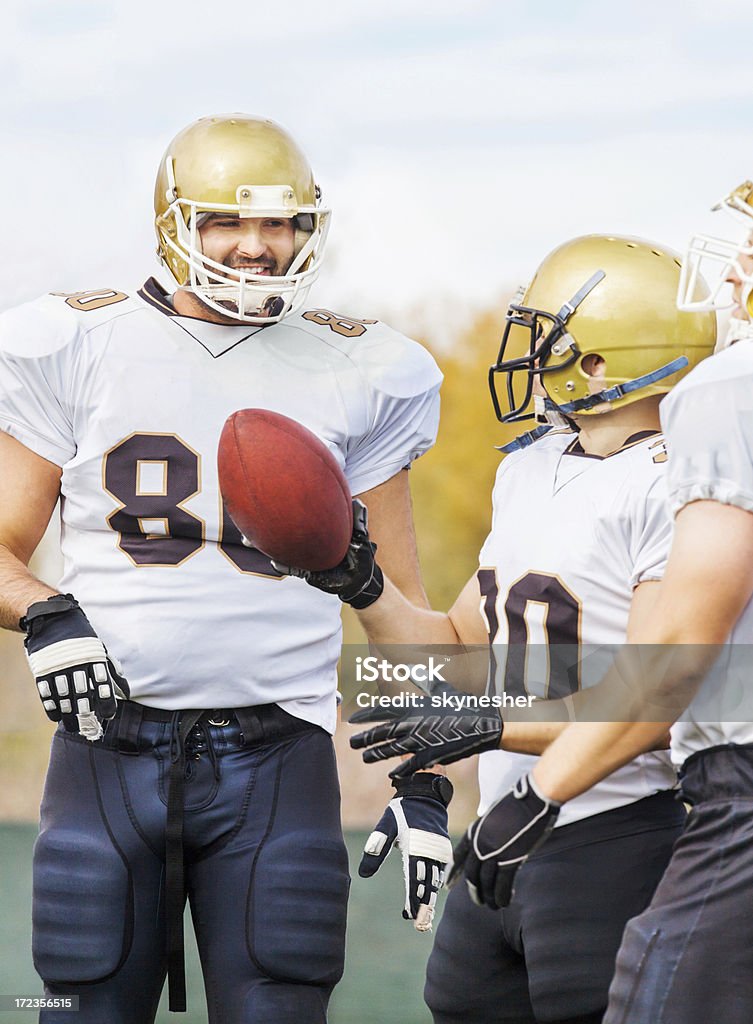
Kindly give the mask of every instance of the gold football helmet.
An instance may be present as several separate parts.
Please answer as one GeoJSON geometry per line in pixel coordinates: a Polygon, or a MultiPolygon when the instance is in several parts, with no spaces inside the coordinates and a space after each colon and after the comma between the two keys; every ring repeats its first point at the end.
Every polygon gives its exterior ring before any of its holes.
{"type": "Polygon", "coordinates": [[[242,114],[203,117],[180,132],[169,145],[158,168],[154,198],[158,256],[178,286],[189,286],[210,308],[240,321],[261,324],[276,322],[300,308],[320,270],[329,222],[329,210],[320,205],[320,192],[307,159],[288,133],[272,121],[242,114]],[[234,214],[241,218],[293,218],[295,227],[295,254],[284,276],[271,277],[231,269],[208,258],[202,251],[200,225],[205,216],[214,212],[234,214]]]}
{"type": "Polygon", "coordinates": [[[716,317],[709,311],[680,312],[675,304],[681,262],[674,252],[654,243],[638,239],[606,235],[591,235],[573,239],[554,250],[542,263],[520,300],[510,305],[497,362],[489,370],[489,382],[496,415],[503,422],[534,418],[529,406],[538,380],[548,395],[546,403],[538,402],[540,415],[544,405],[554,414],[577,415],[608,411],[651,395],[667,393],[676,382],[713,350],[716,336],[716,317]],[[588,372],[589,358],[599,356],[606,362],[605,376],[598,378],[598,391],[594,391],[594,377],[588,372]],[[505,378],[508,409],[503,411],[497,391],[497,376],[501,373],[505,378]]]}
{"type": "Polygon", "coordinates": [[[741,307],[747,314],[747,319],[731,318],[727,335],[718,347],[725,347],[735,341],[753,337],[753,272],[749,269],[753,255],[753,181],[745,181],[713,207],[713,211],[724,211],[741,226],[738,241],[701,234],[694,235],[689,241],[678,288],[677,303],[681,310],[722,310],[734,305],[731,285],[727,284],[729,275],[734,275],[742,284],[741,307]],[[711,291],[700,298],[696,293],[695,284],[701,274],[706,275],[711,284],[711,291]],[[743,263],[740,257],[749,257],[743,263]]]}

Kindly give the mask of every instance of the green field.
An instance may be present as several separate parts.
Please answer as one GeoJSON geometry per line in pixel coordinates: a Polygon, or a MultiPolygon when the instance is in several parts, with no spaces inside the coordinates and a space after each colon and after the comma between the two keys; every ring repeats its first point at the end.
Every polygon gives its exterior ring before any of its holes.
{"type": "MultiPolygon", "coordinates": [[[[357,878],[356,870],[366,833],[352,833],[347,836],[353,882],[350,902],[346,975],[332,998],[330,1024],[430,1024],[431,1017],[422,1002],[423,974],[432,936],[420,935],[400,915],[403,887],[399,856],[393,853],[378,875],[368,881],[357,878]]],[[[31,852],[36,830],[27,825],[0,825],[0,994],[40,995],[43,990],[30,961],[31,852]]],[[[192,933],[187,935],[188,1014],[169,1015],[165,996],[156,1020],[160,1024],[206,1024],[202,980],[192,933]]],[[[17,1014],[0,1013],[0,1024],[14,1017],[29,1024],[36,1015],[25,1012],[17,1014]]]]}

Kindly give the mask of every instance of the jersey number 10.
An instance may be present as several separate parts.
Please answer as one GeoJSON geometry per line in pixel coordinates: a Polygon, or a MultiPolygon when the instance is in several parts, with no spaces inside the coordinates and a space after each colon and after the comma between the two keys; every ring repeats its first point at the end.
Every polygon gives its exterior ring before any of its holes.
{"type": "Polygon", "coordinates": [[[557,576],[534,571],[526,573],[509,588],[504,606],[508,630],[508,646],[495,645],[499,627],[497,615],[498,587],[495,569],[483,568],[477,572],[489,634],[491,654],[491,679],[496,686],[498,661],[505,657],[503,690],[511,696],[534,696],[546,699],[564,698],[578,691],[581,685],[580,674],[581,647],[580,642],[581,603],[557,576]],[[540,634],[541,640],[537,643],[535,634],[540,634]]]}

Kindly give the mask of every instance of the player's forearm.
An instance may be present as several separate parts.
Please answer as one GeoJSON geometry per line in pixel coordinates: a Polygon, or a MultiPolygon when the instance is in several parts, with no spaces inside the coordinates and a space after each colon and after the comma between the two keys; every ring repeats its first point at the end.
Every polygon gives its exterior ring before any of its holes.
{"type": "Polygon", "coordinates": [[[372,646],[382,658],[393,664],[401,662],[430,664],[439,662],[439,672],[435,678],[463,692],[479,695],[485,692],[489,669],[489,645],[473,642],[469,645],[461,636],[451,615],[413,605],[385,575],[383,592],[375,602],[366,608],[358,611],[358,616],[372,646]]]}
{"type": "Polygon", "coordinates": [[[666,734],[672,722],[623,722],[581,722],[571,724],[544,752],[533,771],[534,778],[542,793],[550,799],[563,803],[585,792],[598,782],[642,753],[663,746],[666,734]]]}
{"type": "Polygon", "coordinates": [[[695,697],[698,687],[719,655],[719,644],[691,642],[688,634],[665,630],[649,643],[628,644],[621,648],[608,672],[597,685],[582,689],[565,698],[535,700],[529,707],[505,709],[505,722],[546,723],[565,722],[617,723],[675,721],[695,697]]]}
{"type": "MultiPolygon", "coordinates": [[[[541,755],[572,724],[567,722],[533,723],[512,722],[505,718],[504,732],[500,748],[511,752],[535,755],[541,755]]],[[[666,750],[669,745],[669,734],[668,729],[663,733],[657,733],[655,742],[651,743],[652,729],[645,737],[647,745],[644,750],[666,750]]]]}
{"type": "Polygon", "coordinates": [[[0,628],[19,631],[18,622],[32,603],[44,600],[58,592],[35,577],[18,557],[14,555],[7,547],[0,543],[0,628]]]}
{"type": "Polygon", "coordinates": [[[460,645],[461,641],[447,614],[415,605],[408,600],[385,575],[383,593],[373,604],[357,612],[359,620],[371,642],[375,644],[402,645],[460,645]]]}
{"type": "Polygon", "coordinates": [[[670,636],[668,625],[652,639],[665,641],[642,645],[630,645],[623,649],[611,670],[599,685],[578,695],[578,721],[565,730],[542,756],[535,769],[535,778],[546,797],[563,802],[579,795],[640,754],[664,746],[667,731],[689,704],[718,654],[719,646],[682,643],[682,635],[670,636]]]}
{"type": "Polygon", "coordinates": [[[540,755],[568,728],[569,722],[538,722],[534,723],[518,722],[510,722],[505,720],[504,732],[502,738],[501,749],[511,752],[534,755],[540,755]]]}

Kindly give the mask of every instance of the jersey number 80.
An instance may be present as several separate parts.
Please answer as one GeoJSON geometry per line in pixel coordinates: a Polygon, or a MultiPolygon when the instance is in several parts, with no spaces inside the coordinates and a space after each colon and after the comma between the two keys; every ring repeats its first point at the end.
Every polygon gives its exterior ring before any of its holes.
{"type": "MultiPolygon", "coordinates": [[[[201,456],[176,434],[135,432],[104,454],[103,485],[108,494],[120,504],[107,518],[108,526],[118,534],[118,545],[135,566],[179,566],[205,547],[205,522],[183,506],[201,490],[201,456]]],[[[228,515],[225,504],[221,501],[218,549],[240,572],[281,579],[268,557],[256,549],[243,546],[241,534],[228,515]]]]}

